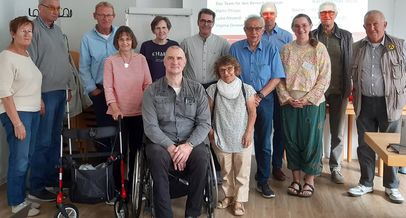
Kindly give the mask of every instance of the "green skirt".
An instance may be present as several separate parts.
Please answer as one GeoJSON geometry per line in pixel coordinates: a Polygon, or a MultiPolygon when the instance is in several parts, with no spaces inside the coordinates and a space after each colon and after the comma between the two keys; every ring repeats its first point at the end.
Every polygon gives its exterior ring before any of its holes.
{"type": "Polygon", "coordinates": [[[302,108],[294,108],[289,105],[282,106],[281,110],[282,122],[282,126],[286,145],[287,165],[290,170],[301,170],[305,173],[311,175],[318,175],[321,173],[322,169],[323,132],[325,119],[326,106],[325,101],[318,106],[313,105],[302,108]]]}

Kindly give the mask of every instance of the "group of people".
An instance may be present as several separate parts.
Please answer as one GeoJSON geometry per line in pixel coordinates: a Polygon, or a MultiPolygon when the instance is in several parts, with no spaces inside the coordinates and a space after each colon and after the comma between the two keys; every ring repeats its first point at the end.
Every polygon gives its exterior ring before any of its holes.
{"type": "MultiPolygon", "coordinates": [[[[352,196],[360,196],[373,191],[375,152],[363,141],[365,131],[396,132],[400,130],[401,112],[406,103],[406,45],[404,41],[387,34],[385,30],[387,23],[382,12],[375,10],[367,12],[364,18],[365,38],[353,44],[351,33],[338,27],[335,21],[338,11],[333,2],[322,3],[319,8],[320,25],[312,31],[313,25],[309,15],[299,14],[292,19],[291,29],[296,38],[276,24],[277,10],[274,2],[263,3],[259,15],[250,15],[244,22],[245,39],[236,42],[230,46],[226,39],[212,33],[216,13],[206,8],[199,11],[197,23],[200,32],[183,40],[180,44],[167,38],[172,25],[167,17],[157,16],[151,21],[151,30],[156,37],[141,44],[140,54],[134,51],[138,44],[136,37],[128,26],[112,26],[115,15],[113,4],[101,1],[95,7],[93,16],[97,23],[81,40],[79,70],[85,92],[92,100],[98,126],[115,125],[120,116],[123,122],[123,137],[129,151],[129,163],[133,163],[136,152],[144,142],[148,164],[154,181],[153,197],[156,217],[173,217],[170,199],[170,174],[182,175],[190,182],[185,217],[198,217],[201,213],[209,156],[205,144],[209,142],[218,164],[216,168],[221,171],[223,198],[217,204],[218,209],[233,206],[234,215],[245,215],[244,203],[248,202],[252,147],[254,147],[257,170],[255,174],[256,189],[264,198],[274,198],[275,194],[268,183],[271,173],[276,180],[285,181],[287,176],[282,172],[282,158],[285,149],[288,169],[292,171],[292,181],[286,192],[292,196],[311,197],[315,191],[315,179],[322,171],[322,141],[326,111],[329,111],[331,142],[329,163],[332,181],[338,184],[345,183],[341,170],[345,115],[349,95],[353,92],[358,134],[358,155],[361,173],[359,184],[347,191],[352,196]]],[[[11,44],[0,55],[0,65],[4,67],[0,72],[0,119],[5,129],[10,149],[7,191],[8,203],[15,214],[31,202],[29,217],[39,214],[39,204],[26,198],[25,180],[31,167],[29,199],[52,201],[57,197],[44,187],[55,186],[57,181],[56,166],[58,162],[60,137],[66,102],[70,100],[69,83],[72,71],[67,42],[60,28],[54,22],[59,18],[60,0],[39,0],[39,15],[33,22],[26,17],[18,17],[10,21],[11,44]]],[[[404,199],[398,190],[397,168],[384,165],[384,189],[391,202],[402,203],[404,199]]],[[[100,152],[111,150],[112,142],[107,141],[97,148],[100,152]]],[[[132,179],[133,165],[129,164],[130,168],[128,177],[132,179]]]]}

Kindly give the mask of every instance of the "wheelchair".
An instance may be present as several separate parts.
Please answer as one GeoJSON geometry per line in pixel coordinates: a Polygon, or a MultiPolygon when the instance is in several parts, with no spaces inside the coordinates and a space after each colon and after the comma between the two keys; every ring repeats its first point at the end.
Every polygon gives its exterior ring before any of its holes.
{"type": "MultiPolygon", "coordinates": [[[[140,217],[142,211],[151,213],[151,217],[155,217],[153,201],[153,182],[150,170],[147,165],[145,147],[145,143],[137,153],[134,164],[134,170],[132,186],[131,209],[132,217],[140,217]]],[[[206,144],[207,153],[210,157],[206,176],[207,180],[204,191],[204,201],[203,206],[207,213],[207,217],[215,217],[214,211],[217,205],[218,197],[217,177],[216,174],[213,156],[210,149],[209,145],[206,144]]],[[[182,178],[170,173],[169,175],[170,185],[170,191],[171,199],[178,198],[187,195],[187,187],[189,183],[186,179],[182,178]]]]}

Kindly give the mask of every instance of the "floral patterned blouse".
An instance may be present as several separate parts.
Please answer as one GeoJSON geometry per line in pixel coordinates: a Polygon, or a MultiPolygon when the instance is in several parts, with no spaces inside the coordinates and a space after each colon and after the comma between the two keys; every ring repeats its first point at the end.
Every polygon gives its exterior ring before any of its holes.
{"type": "Polygon", "coordinates": [[[316,106],[325,101],[324,93],[325,93],[329,86],[331,75],[331,66],[329,54],[325,46],[319,42],[316,47],[312,47],[310,44],[302,45],[297,44],[296,40],[284,46],[281,51],[281,57],[285,72],[287,78],[280,82],[277,88],[279,99],[282,105],[287,104],[287,101],[292,98],[297,99],[302,97],[307,99],[311,103],[316,106]]]}

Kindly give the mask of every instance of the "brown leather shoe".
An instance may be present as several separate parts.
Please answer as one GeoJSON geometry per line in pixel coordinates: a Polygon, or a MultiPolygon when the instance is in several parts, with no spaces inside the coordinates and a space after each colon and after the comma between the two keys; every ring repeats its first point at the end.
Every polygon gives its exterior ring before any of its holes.
{"type": "Polygon", "coordinates": [[[272,174],[275,179],[279,181],[284,181],[286,180],[286,176],[279,167],[278,169],[273,169],[272,174]]]}

